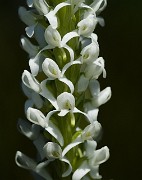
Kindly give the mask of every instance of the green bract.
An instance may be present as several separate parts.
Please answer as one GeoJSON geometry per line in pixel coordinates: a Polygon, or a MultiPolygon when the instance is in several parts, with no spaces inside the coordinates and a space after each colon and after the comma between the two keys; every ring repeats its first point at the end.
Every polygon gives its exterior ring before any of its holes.
{"type": "Polygon", "coordinates": [[[77,0],[27,0],[27,8],[19,7],[19,15],[21,19],[27,26],[25,30],[28,37],[22,37],[21,42],[23,49],[28,53],[29,61],[30,71],[24,70],[22,77],[22,87],[24,92],[28,99],[25,103],[25,113],[28,121],[19,119],[18,125],[20,132],[31,140],[37,149],[38,159],[32,159],[17,150],[16,159],[17,166],[33,171],[42,177],[47,180],[51,180],[70,179],[74,180],[87,179],[100,179],[103,177],[99,173],[99,165],[105,162],[109,157],[109,150],[106,146],[100,149],[96,149],[101,130],[101,125],[97,120],[99,110],[99,106],[107,102],[111,96],[111,88],[108,87],[101,91],[98,79],[101,74],[106,77],[105,65],[103,57],[99,57],[99,49],[98,38],[95,33],[95,29],[98,23],[103,26],[104,22],[103,18],[97,16],[106,6],[106,0],[77,0]]]}

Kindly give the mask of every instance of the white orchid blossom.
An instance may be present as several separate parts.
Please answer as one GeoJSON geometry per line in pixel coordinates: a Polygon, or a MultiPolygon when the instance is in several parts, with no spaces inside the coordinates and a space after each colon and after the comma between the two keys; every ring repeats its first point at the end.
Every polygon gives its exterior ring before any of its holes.
{"type": "MultiPolygon", "coordinates": [[[[48,58],[46,58],[43,63],[42,66],[43,72],[48,76],[48,80],[52,80],[57,79],[62,82],[66,84],[70,89],[70,90],[72,94],[74,90],[74,86],[73,83],[64,76],[64,72],[61,72],[57,64],[52,59],[48,58]]],[[[66,71],[68,67],[67,68],[63,68],[63,71],[66,71]]]]}
{"type": "Polygon", "coordinates": [[[25,69],[22,75],[22,80],[25,85],[29,88],[33,90],[38,93],[41,91],[40,85],[38,81],[37,81],[33,75],[26,70],[25,69]]]}
{"type": "Polygon", "coordinates": [[[51,161],[48,160],[44,162],[39,163],[39,164],[34,160],[30,158],[21,152],[19,151],[17,151],[16,155],[15,160],[18,166],[23,168],[26,169],[31,170],[35,172],[41,176],[42,177],[46,179],[53,180],[49,173],[48,172],[46,168],[46,167],[51,161]]]}
{"type": "Polygon", "coordinates": [[[80,144],[89,139],[97,138],[97,137],[99,134],[101,130],[101,124],[97,121],[94,122],[94,123],[87,126],[86,127],[78,137],[71,143],[64,148],[62,155],[65,156],[66,153],[74,147],[80,144]]]}
{"type": "Polygon", "coordinates": [[[95,107],[99,107],[101,105],[106,103],[111,97],[111,88],[109,87],[105,88],[104,90],[100,91],[100,86],[97,80],[94,80],[90,81],[89,87],[92,97],[92,101],[91,99],[92,103],[92,106],[95,107]]]}
{"type": "Polygon", "coordinates": [[[22,37],[21,39],[21,43],[23,48],[29,55],[29,57],[33,57],[36,56],[37,52],[38,54],[39,48],[39,47],[32,44],[26,37],[22,37]]]}
{"type": "Polygon", "coordinates": [[[62,174],[62,177],[67,177],[72,171],[72,167],[69,160],[65,157],[62,156],[62,150],[60,146],[56,143],[51,142],[47,142],[49,143],[45,144],[44,149],[43,147],[45,155],[48,159],[52,159],[53,160],[58,159],[63,162],[67,164],[68,166],[67,170],[62,174]]]}
{"type": "Polygon", "coordinates": [[[78,37],[79,36],[77,32],[76,31],[70,32],[65,35],[64,36],[62,39],[59,33],[56,29],[52,29],[54,28],[50,25],[45,31],[45,39],[48,44],[48,46],[44,48],[47,49],[45,48],[50,49],[52,49],[56,47],[60,48],[64,48],[68,50],[70,54],[71,61],[75,60],[74,59],[74,53],[72,49],[72,48],[69,47],[66,43],[70,40],[75,37],[78,37]]]}
{"type": "Polygon", "coordinates": [[[87,121],[91,121],[90,120],[86,113],[85,113],[81,111],[75,107],[75,101],[74,97],[71,93],[65,92],[63,93],[58,96],[56,101],[55,102],[53,101],[53,97],[51,97],[52,100],[49,99],[52,104],[56,109],[49,112],[46,117],[46,122],[49,123],[51,117],[54,113],[59,112],[58,115],[59,116],[63,117],[64,116],[68,114],[69,112],[72,116],[75,113],[79,113],[84,115],[87,119],[87,121]],[[56,102],[56,105],[55,103],[56,102]]]}
{"type": "Polygon", "coordinates": [[[100,77],[100,74],[104,73],[103,74],[104,79],[106,76],[106,72],[104,66],[104,59],[101,57],[99,57],[99,58],[94,61],[95,62],[88,64],[90,65],[87,65],[84,71],[85,75],[86,78],[91,79],[98,79],[99,75],[100,77]]]}
{"type": "Polygon", "coordinates": [[[64,142],[63,136],[62,135],[59,129],[55,124],[50,121],[51,122],[47,122],[47,121],[43,113],[40,111],[36,109],[32,108],[28,108],[27,113],[27,119],[31,122],[35,124],[39,125],[44,128],[45,128],[45,130],[49,133],[56,139],[57,139],[61,146],[63,146],[64,142]]]}
{"type": "Polygon", "coordinates": [[[78,28],[78,32],[80,36],[81,35],[87,37],[91,35],[91,32],[92,34],[96,26],[97,22],[97,20],[94,15],[89,15],[88,17],[82,20],[77,24],[78,28]]]}
{"type": "Polygon", "coordinates": [[[81,54],[82,55],[81,60],[83,63],[87,63],[88,64],[93,62],[98,58],[99,54],[99,47],[97,43],[95,42],[92,43],[82,49],[81,54]]]}
{"type": "Polygon", "coordinates": [[[79,168],[75,171],[72,177],[73,180],[79,180],[83,178],[87,173],[89,173],[92,179],[100,179],[102,178],[101,174],[100,176],[98,171],[99,169],[99,165],[104,162],[109,158],[109,150],[107,146],[106,148],[106,146],[98,150],[96,150],[97,143],[95,141],[91,141],[89,140],[87,141],[86,142],[86,154],[87,160],[83,161],[83,162],[79,168]]]}

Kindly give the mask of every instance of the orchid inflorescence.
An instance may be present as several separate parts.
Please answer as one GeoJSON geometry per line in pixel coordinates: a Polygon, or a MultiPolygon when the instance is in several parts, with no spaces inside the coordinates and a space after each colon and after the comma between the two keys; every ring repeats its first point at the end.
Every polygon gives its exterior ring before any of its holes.
{"type": "Polygon", "coordinates": [[[25,103],[25,111],[28,121],[19,119],[18,126],[22,134],[32,140],[38,152],[38,158],[33,159],[18,151],[16,154],[16,162],[18,166],[35,172],[45,179],[50,180],[66,179],[79,180],[100,179],[103,177],[99,173],[99,165],[106,161],[109,157],[109,150],[107,146],[100,149],[96,149],[98,140],[101,132],[101,125],[97,120],[99,106],[107,102],[111,96],[111,89],[108,87],[101,91],[98,79],[101,74],[106,78],[106,74],[103,57],[99,57],[99,51],[98,38],[94,31],[97,24],[104,25],[104,20],[99,15],[107,5],[106,0],[66,0],[27,0],[27,10],[24,6],[19,8],[19,15],[21,19],[27,26],[25,30],[28,37],[21,37],[21,43],[23,48],[29,55],[29,63],[30,71],[24,70],[22,77],[22,87],[24,92],[28,99],[25,103]]]}

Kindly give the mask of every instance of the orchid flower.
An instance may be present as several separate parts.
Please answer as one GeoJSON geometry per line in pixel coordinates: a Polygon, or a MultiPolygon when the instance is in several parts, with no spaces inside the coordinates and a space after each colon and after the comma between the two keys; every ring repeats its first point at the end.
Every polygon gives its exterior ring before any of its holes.
{"type": "Polygon", "coordinates": [[[38,174],[42,177],[46,179],[53,180],[53,179],[48,172],[46,168],[46,167],[51,161],[48,160],[44,162],[39,163],[39,164],[34,160],[30,158],[24,154],[19,151],[17,151],[16,155],[15,160],[18,166],[23,168],[26,169],[31,170],[38,174]]]}
{"type": "Polygon", "coordinates": [[[78,168],[74,173],[72,177],[73,180],[79,180],[88,173],[89,173],[92,179],[100,179],[103,177],[101,176],[100,176],[98,171],[99,169],[99,165],[104,162],[109,158],[109,150],[107,146],[106,148],[106,146],[98,150],[96,150],[97,143],[94,141],[87,140],[85,146],[86,144],[86,157],[87,159],[83,161],[83,162],[79,168],[78,166],[78,168]]]}
{"type": "Polygon", "coordinates": [[[67,67],[64,71],[64,69],[63,67],[63,72],[61,72],[57,64],[52,59],[48,58],[46,58],[43,63],[42,66],[43,71],[48,77],[47,81],[48,80],[53,80],[57,79],[62,82],[66,84],[70,89],[70,90],[72,94],[74,90],[74,86],[73,83],[64,76],[64,72],[66,69],[67,71],[67,67]]]}
{"type": "Polygon", "coordinates": [[[43,113],[40,111],[36,109],[32,108],[29,107],[27,111],[27,118],[29,121],[42,127],[45,128],[46,131],[50,134],[56,139],[57,139],[61,146],[63,146],[64,142],[63,136],[62,135],[59,129],[55,124],[50,121],[51,122],[47,122],[47,121],[43,113]]]}
{"type": "Polygon", "coordinates": [[[62,162],[67,164],[68,166],[67,170],[62,174],[62,177],[67,177],[72,171],[72,167],[69,160],[65,157],[62,156],[62,150],[60,146],[56,143],[51,142],[47,142],[49,143],[45,144],[44,149],[43,147],[45,154],[45,156],[49,159],[53,160],[58,159],[62,162]]]}

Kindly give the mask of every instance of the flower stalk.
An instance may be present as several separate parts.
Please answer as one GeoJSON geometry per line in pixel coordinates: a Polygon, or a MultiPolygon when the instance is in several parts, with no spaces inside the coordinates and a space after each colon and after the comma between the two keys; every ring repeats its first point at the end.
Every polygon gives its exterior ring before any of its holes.
{"type": "Polygon", "coordinates": [[[110,86],[101,91],[98,79],[102,74],[105,79],[106,75],[104,59],[99,56],[99,49],[98,38],[95,32],[96,24],[104,25],[104,19],[98,16],[102,10],[106,7],[106,0],[97,0],[93,1],[85,0],[81,0],[77,1],[73,0],[27,0],[27,8],[23,7],[19,7],[19,15],[21,19],[27,26],[25,29],[27,37],[22,37],[21,42],[23,49],[29,54],[29,59],[30,73],[25,69],[22,75],[23,90],[28,99],[25,103],[25,111],[28,121],[24,120],[19,120],[18,125],[20,132],[33,141],[38,153],[38,158],[32,159],[25,155],[18,150],[16,154],[16,161],[17,165],[23,168],[31,170],[38,174],[45,179],[70,179],[74,180],[87,179],[100,179],[103,177],[99,173],[99,166],[109,158],[109,150],[107,146],[97,149],[98,140],[102,129],[101,125],[97,120],[99,106],[107,102],[111,96],[111,90],[110,86]]]}

